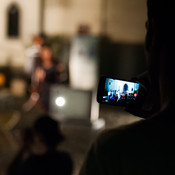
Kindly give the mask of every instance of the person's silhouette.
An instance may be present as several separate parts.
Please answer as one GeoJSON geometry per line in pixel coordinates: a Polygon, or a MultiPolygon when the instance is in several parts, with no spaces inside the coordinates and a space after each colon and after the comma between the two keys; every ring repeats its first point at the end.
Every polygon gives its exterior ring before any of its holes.
{"type": "Polygon", "coordinates": [[[128,84],[124,84],[123,88],[123,92],[127,92],[128,90],[128,84]]]}
{"type": "Polygon", "coordinates": [[[63,140],[63,137],[60,130],[59,131],[58,123],[54,120],[48,116],[42,116],[35,122],[34,126],[33,133],[32,141],[30,136],[29,138],[27,139],[33,142],[27,142],[30,143],[28,147],[22,147],[18,154],[12,163],[9,167],[8,171],[8,175],[40,175],[38,174],[47,175],[59,175],[57,174],[66,175],[70,175],[72,174],[73,164],[72,160],[69,154],[65,152],[56,150],[58,144],[63,140]],[[27,159],[26,156],[26,152],[28,152],[27,159]]]}
{"type": "Polygon", "coordinates": [[[175,80],[174,65],[175,51],[174,53],[175,29],[175,18],[174,14],[175,8],[175,3],[171,0],[147,0],[148,14],[148,20],[146,24],[147,29],[146,42],[146,47],[148,62],[148,70],[150,77],[152,93],[155,105],[158,106],[157,113],[147,119],[128,126],[106,131],[99,136],[92,145],[87,157],[80,172],[80,175],[149,175],[160,175],[175,174],[175,142],[174,138],[175,132],[175,119],[174,114],[175,100],[174,84],[175,80]]]}

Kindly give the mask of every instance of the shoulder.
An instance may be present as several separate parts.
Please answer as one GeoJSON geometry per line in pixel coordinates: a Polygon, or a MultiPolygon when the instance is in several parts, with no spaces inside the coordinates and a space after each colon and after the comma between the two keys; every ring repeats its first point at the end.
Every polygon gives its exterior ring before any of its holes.
{"type": "Polygon", "coordinates": [[[145,121],[140,121],[129,125],[123,126],[116,128],[111,129],[107,129],[100,133],[96,140],[97,142],[101,143],[101,144],[106,142],[106,141],[110,142],[110,141],[118,139],[117,140],[123,139],[121,138],[126,137],[130,137],[130,135],[135,136],[138,134],[137,130],[141,129],[143,125],[144,127],[146,123],[145,121]]]}
{"type": "Polygon", "coordinates": [[[110,129],[106,130],[99,134],[99,135],[94,142],[92,146],[95,151],[97,151],[97,155],[99,152],[99,154],[107,152],[108,155],[110,151],[111,153],[119,151],[120,149],[121,151],[124,149],[134,148],[141,144],[144,145],[147,140],[150,139],[152,134],[155,129],[156,121],[152,120],[142,120],[138,122],[126,126],[118,127],[120,128],[110,129]],[[129,144],[129,148],[125,148],[128,146],[129,144]]]}
{"type": "Polygon", "coordinates": [[[44,155],[31,155],[27,160],[27,162],[33,163],[32,162],[36,163],[48,161],[53,162],[71,162],[72,160],[70,154],[66,152],[61,151],[57,151],[55,152],[51,152],[44,155]]]}
{"type": "Polygon", "coordinates": [[[64,151],[58,151],[56,155],[58,158],[65,160],[71,160],[71,158],[70,154],[64,151]]]}
{"type": "Polygon", "coordinates": [[[136,123],[118,128],[103,131],[97,138],[92,145],[89,151],[86,159],[81,171],[81,175],[93,174],[92,175],[98,174],[102,175],[107,174],[119,174],[122,169],[122,166],[125,166],[125,170],[128,171],[134,167],[139,165],[140,161],[145,164],[149,160],[151,156],[156,159],[153,155],[159,155],[161,148],[163,148],[167,142],[167,136],[170,133],[175,133],[175,132],[172,132],[174,125],[172,126],[169,124],[173,122],[166,122],[168,114],[166,113],[162,113],[150,119],[140,121],[136,123]],[[162,147],[158,150],[157,148],[162,147]],[[156,150],[157,154],[154,153],[156,150]]]}
{"type": "Polygon", "coordinates": [[[155,138],[160,139],[164,138],[172,128],[174,128],[172,124],[175,120],[173,116],[172,118],[172,113],[166,111],[156,114],[156,115],[149,119],[143,120],[140,121],[129,125],[120,127],[118,128],[106,130],[101,133],[97,138],[94,143],[94,146],[99,149],[105,150],[115,149],[118,147],[123,148],[128,144],[132,147],[139,145],[145,147],[144,145],[151,141],[155,140],[155,138]]]}
{"type": "Polygon", "coordinates": [[[99,134],[99,135],[93,143],[88,153],[85,161],[81,169],[80,174],[83,175],[89,175],[89,174],[93,175],[98,174],[102,175],[106,174],[118,174],[119,172],[120,166],[119,168],[120,162],[121,154],[128,152],[126,150],[131,148],[130,143],[134,143],[131,140],[131,138],[134,134],[135,136],[133,137],[139,137],[136,133],[142,123],[143,122],[139,122],[128,126],[121,127],[119,128],[106,130],[99,134]],[[115,173],[114,172],[115,169],[115,173]]]}
{"type": "Polygon", "coordinates": [[[73,161],[71,155],[68,153],[63,151],[59,151],[54,155],[52,156],[55,158],[53,158],[55,162],[59,162],[60,165],[64,165],[64,168],[66,166],[70,168],[74,167],[73,166],[73,161]]]}
{"type": "Polygon", "coordinates": [[[73,170],[73,161],[71,155],[69,153],[62,151],[58,151],[56,155],[56,159],[58,163],[59,162],[60,167],[59,171],[62,172],[69,174],[71,174],[71,173],[73,170]]]}

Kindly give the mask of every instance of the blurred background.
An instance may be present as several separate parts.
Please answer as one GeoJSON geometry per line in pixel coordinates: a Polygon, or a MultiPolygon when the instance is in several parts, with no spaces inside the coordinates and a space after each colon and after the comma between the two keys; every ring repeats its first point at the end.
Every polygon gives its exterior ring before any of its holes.
{"type": "MultiPolygon", "coordinates": [[[[74,174],[77,175],[89,147],[93,140],[102,130],[123,125],[134,122],[141,119],[125,112],[124,108],[97,104],[96,99],[96,90],[100,75],[106,75],[126,79],[130,79],[140,74],[146,70],[146,63],[144,47],[146,14],[146,2],[137,0],[52,0],[1,0],[0,5],[0,100],[0,175],[5,173],[8,166],[18,148],[16,137],[19,129],[31,126],[40,114],[47,112],[53,117],[61,122],[61,127],[66,139],[60,146],[60,148],[69,152],[74,160],[74,174]],[[43,83],[42,75],[36,82],[35,72],[32,67],[32,60],[35,56],[41,40],[50,50],[58,71],[58,80],[49,84],[49,90],[42,92],[33,90],[31,87],[43,83]],[[49,92],[49,94],[46,98],[47,106],[38,105],[38,101],[41,100],[42,95],[49,92]]],[[[39,48],[41,53],[42,47],[40,44],[39,48]]],[[[39,76],[43,74],[40,70],[39,76]]]]}

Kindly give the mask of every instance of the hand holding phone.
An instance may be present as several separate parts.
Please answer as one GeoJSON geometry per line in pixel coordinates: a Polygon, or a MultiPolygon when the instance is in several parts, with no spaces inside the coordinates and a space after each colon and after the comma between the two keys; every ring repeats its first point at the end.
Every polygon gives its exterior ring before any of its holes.
{"type": "Polygon", "coordinates": [[[128,107],[129,106],[134,106],[137,102],[138,94],[139,96],[140,85],[138,82],[122,80],[120,79],[105,77],[105,76],[101,78],[99,84],[97,96],[97,100],[99,103],[103,103],[122,106],[128,107]]]}

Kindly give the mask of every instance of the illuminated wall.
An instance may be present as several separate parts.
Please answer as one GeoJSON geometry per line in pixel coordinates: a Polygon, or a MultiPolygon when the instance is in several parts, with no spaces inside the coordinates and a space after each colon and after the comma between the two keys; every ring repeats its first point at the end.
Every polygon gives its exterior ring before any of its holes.
{"type": "Polygon", "coordinates": [[[25,60],[24,56],[25,48],[31,41],[32,36],[37,33],[39,32],[39,22],[40,16],[39,18],[40,13],[39,8],[40,10],[40,1],[38,0],[29,0],[31,1],[23,0],[1,0],[0,3],[0,22],[1,26],[0,33],[0,65],[10,64],[10,65],[19,67],[24,65],[25,64],[25,60]],[[8,24],[7,17],[7,12],[8,8],[13,4],[17,4],[16,5],[19,9],[19,37],[17,38],[11,38],[7,37],[7,22],[8,24]]]}
{"type": "Polygon", "coordinates": [[[92,34],[97,34],[103,33],[108,35],[115,41],[131,43],[132,42],[138,43],[139,42],[143,42],[145,35],[146,8],[146,1],[136,0],[87,0],[46,0],[45,19],[45,23],[44,27],[45,31],[51,34],[56,33],[65,33],[70,35],[74,35],[77,31],[77,27],[81,24],[86,24],[90,26],[92,34]]]}
{"type": "Polygon", "coordinates": [[[107,20],[106,25],[106,31],[108,35],[116,41],[126,43],[139,43],[144,41],[145,35],[145,24],[147,16],[146,5],[146,1],[144,0],[108,0],[107,6],[107,10],[106,19],[107,20]]]}
{"type": "MultiPolygon", "coordinates": [[[[50,35],[58,35],[65,34],[71,37],[75,35],[80,24],[84,24],[89,25],[92,34],[97,35],[97,36],[102,33],[107,35],[116,42],[125,43],[143,43],[145,35],[145,31],[146,9],[146,2],[139,0],[80,0],[45,0],[45,7],[43,10],[43,27],[45,32],[50,35]]],[[[8,64],[19,67],[25,65],[25,60],[24,56],[25,48],[31,44],[31,39],[33,35],[38,33],[40,29],[40,10],[41,6],[40,4],[41,0],[0,0],[0,22],[1,26],[0,33],[0,65],[8,64]],[[7,23],[6,13],[8,8],[13,2],[19,6],[20,14],[20,37],[15,39],[11,39],[6,37],[7,23]]]]}
{"type": "Polygon", "coordinates": [[[45,20],[44,29],[47,33],[54,34],[61,33],[70,35],[74,35],[77,33],[77,29],[80,24],[85,24],[89,25],[93,34],[97,34],[98,35],[100,31],[100,27],[101,7],[101,0],[58,0],[46,0],[45,7],[46,5],[45,14],[45,20]]]}

